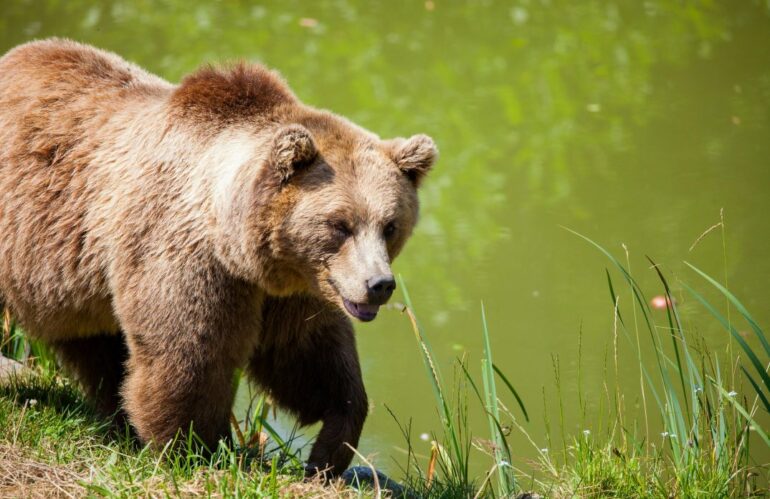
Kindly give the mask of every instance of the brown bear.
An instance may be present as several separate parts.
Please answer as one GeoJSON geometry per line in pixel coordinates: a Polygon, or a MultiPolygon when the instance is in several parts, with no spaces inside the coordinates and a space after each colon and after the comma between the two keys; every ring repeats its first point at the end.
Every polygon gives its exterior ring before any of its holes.
{"type": "Polygon", "coordinates": [[[362,429],[368,407],[350,318],[371,321],[396,288],[390,265],[410,235],[418,215],[417,188],[438,155],[429,136],[384,140],[338,116],[301,104],[277,74],[257,64],[239,64],[225,69],[201,68],[175,86],[110,53],[60,38],[19,45],[0,59],[0,299],[30,335],[47,343],[101,411],[126,417],[142,441],[162,445],[190,426],[210,449],[231,436],[228,420],[233,400],[234,370],[245,367],[250,377],[304,424],[324,422],[308,460],[309,468],[341,473],[348,465],[362,429]]]}

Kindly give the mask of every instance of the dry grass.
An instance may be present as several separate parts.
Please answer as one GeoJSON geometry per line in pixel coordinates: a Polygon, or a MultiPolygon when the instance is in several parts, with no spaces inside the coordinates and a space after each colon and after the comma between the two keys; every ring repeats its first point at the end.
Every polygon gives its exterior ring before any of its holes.
{"type": "MultiPolygon", "coordinates": [[[[88,486],[94,478],[92,466],[85,462],[70,462],[66,464],[49,464],[29,456],[30,450],[0,442],[0,497],[51,498],[69,498],[82,497],[90,492],[88,486]]],[[[215,471],[201,470],[192,477],[172,484],[165,476],[156,475],[135,484],[131,491],[134,497],[156,498],[177,497],[206,497],[219,498],[226,497],[230,494],[216,492],[229,471],[215,471]]],[[[326,486],[319,481],[295,481],[291,476],[281,477],[282,484],[277,495],[282,498],[300,498],[343,499],[359,497],[359,493],[338,482],[326,486]]]]}
{"type": "Polygon", "coordinates": [[[0,497],[51,498],[60,498],[82,497],[86,491],[81,483],[89,478],[84,470],[88,467],[83,463],[69,463],[65,465],[50,465],[30,457],[25,449],[5,443],[0,443],[0,497]]]}

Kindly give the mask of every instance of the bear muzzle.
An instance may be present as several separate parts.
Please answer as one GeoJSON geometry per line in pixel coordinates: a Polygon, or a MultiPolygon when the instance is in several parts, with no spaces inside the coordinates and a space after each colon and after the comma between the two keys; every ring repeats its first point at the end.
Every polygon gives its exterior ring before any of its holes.
{"type": "Polygon", "coordinates": [[[346,309],[349,313],[358,319],[365,322],[371,321],[376,318],[380,306],[384,304],[390,299],[396,287],[395,279],[391,274],[373,277],[367,280],[367,303],[356,303],[343,297],[343,302],[346,309]]]}

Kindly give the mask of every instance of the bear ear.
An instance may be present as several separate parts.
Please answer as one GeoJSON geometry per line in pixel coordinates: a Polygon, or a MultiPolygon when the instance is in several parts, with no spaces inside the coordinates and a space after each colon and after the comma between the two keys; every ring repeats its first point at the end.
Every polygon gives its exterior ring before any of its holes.
{"type": "Polygon", "coordinates": [[[306,168],[316,159],[318,152],[310,132],[303,126],[296,124],[280,127],[273,138],[271,151],[269,157],[269,163],[276,171],[280,177],[282,184],[286,184],[295,173],[306,168]]]}
{"type": "Polygon", "coordinates": [[[407,176],[412,181],[415,186],[419,186],[421,181],[431,168],[438,157],[438,150],[434,142],[429,136],[423,134],[419,134],[406,139],[399,138],[388,141],[391,157],[396,164],[407,176]]]}

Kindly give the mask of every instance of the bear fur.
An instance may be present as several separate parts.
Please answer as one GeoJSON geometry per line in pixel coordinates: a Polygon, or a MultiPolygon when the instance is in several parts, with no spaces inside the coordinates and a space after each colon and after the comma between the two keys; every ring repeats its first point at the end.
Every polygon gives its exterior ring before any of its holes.
{"type": "Polygon", "coordinates": [[[162,445],[191,426],[209,449],[230,438],[229,416],[234,397],[232,381],[236,368],[246,368],[248,375],[303,424],[324,422],[308,459],[309,469],[339,473],[347,467],[359,438],[368,408],[350,316],[371,321],[394,287],[390,265],[410,235],[418,214],[417,188],[438,155],[434,143],[425,135],[386,141],[334,114],[303,105],[275,73],[255,63],[198,70],[174,86],[113,54],[67,40],[49,39],[18,46],[0,59],[0,299],[30,335],[47,343],[101,412],[126,418],[142,441],[162,445]]]}

